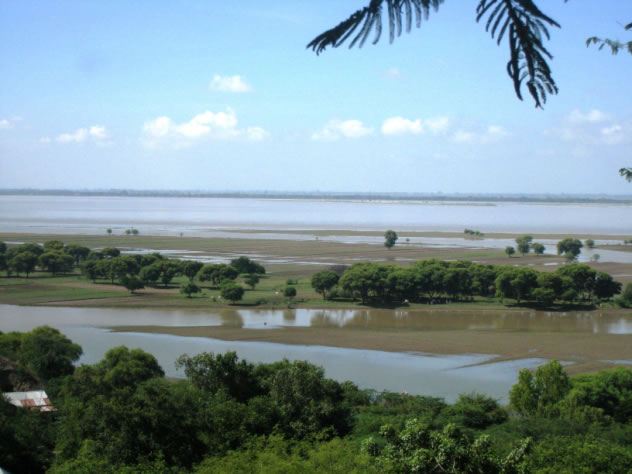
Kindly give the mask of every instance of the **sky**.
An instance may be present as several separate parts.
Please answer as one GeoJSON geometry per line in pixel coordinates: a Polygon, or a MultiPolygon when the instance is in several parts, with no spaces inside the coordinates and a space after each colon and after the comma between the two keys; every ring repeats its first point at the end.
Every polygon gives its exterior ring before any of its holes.
{"type": "Polygon", "coordinates": [[[376,46],[368,42],[362,49],[342,47],[316,55],[305,46],[313,38],[367,4],[369,0],[282,0],[223,2],[207,0],[69,1],[0,0],[0,188],[390,192],[435,193],[551,193],[632,194],[632,185],[618,175],[618,168],[632,165],[632,55],[585,47],[586,37],[595,36],[632,40],[622,26],[632,21],[632,4],[619,0],[538,0],[539,7],[563,26],[552,30],[547,47],[555,57],[550,63],[560,94],[549,97],[544,109],[536,109],[528,94],[518,101],[505,68],[510,55],[506,41],[499,46],[476,20],[476,0],[448,0],[420,26],[389,44],[387,33],[376,46]]]}

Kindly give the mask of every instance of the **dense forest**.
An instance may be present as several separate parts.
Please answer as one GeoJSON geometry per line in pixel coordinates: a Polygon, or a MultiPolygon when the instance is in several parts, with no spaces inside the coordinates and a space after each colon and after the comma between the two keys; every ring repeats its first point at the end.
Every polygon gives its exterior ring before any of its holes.
{"type": "Polygon", "coordinates": [[[54,328],[40,327],[28,333],[0,333],[1,390],[45,388],[56,411],[44,413],[16,407],[0,396],[0,467],[11,472],[332,472],[628,472],[632,457],[632,371],[623,368],[570,378],[556,360],[538,368],[534,373],[522,369],[505,406],[481,393],[461,394],[453,405],[439,398],[359,389],[355,384],[328,379],[321,368],[304,361],[281,361],[269,364],[254,364],[239,359],[235,353],[183,355],[175,362],[186,378],[177,380],[167,379],[153,356],[139,349],[112,348],[98,364],[74,367],[83,350],[54,328]]]}

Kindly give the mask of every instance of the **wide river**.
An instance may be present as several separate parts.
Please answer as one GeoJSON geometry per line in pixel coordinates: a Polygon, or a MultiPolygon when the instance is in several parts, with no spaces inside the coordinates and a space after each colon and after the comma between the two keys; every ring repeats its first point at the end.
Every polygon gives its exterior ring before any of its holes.
{"type": "Polygon", "coordinates": [[[10,232],[103,234],[108,226],[117,233],[132,226],[149,235],[177,235],[181,232],[188,236],[210,236],[214,231],[230,229],[305,230],[325,229],[374,230],[421,231],[462,232],[464,228],[476,229],[486,233],[497,232],[520,233],[570,233],[621,235],[630,235],[632,218],[632,205],[614,204],[565,204],[442,202],[406,202],[352,201],[204,198],[41,196],[0,196],[0,232],[10,232]]]}
{"type": "Polygon", "coordinates": [[[521,368],[534,368],[546,360],[534,358],[477,365],[490,360],[494,356],[478,354],[444,355],[349,349],[320,346],[306,346],[259,342],[232,342],[200,337],[189,337],[139,332],[113,332],[111,328],[119,326],[223,326],[265,330],[272,328],[298,326],[349,328],[351,338],[354,329],[371,328],[396,328],[414,330],[467,330],[556,331],[577,333],[632,334],[632,318],[617,316],[594,317],[588,313],[567,314],[538,312],[484,314],[468,312],[413,315],[406,311],[366,310],[227,310],[192,311],[170,310],[34,307],[0,305],[0,328],[4,331],[27,331],[44,324],[55,326],[85,349],[80,363],[96,363],[109,348],[120,345],[142,349],[155,355],[168,376],[182,376],[174,367],[175,358],[184,353],[236,351],[240,357],[253,362],[271,362],[285,358],[310,361],[325,368],[327,376],[340,380],[351,380],[362,387],[443,397],[452,402],[459,393],[482,392],[504,401],[521,368]]]}

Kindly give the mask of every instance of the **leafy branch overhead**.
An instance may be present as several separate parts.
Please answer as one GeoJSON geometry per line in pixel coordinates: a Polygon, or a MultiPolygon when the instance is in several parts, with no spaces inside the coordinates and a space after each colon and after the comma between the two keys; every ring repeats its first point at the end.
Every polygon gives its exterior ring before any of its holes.
{"type": "MultiPolygon", "coordinates": [[[[599,50],[603,49],[606,46],[610,47],[612,54],[615,55],[622,49],[627,51],[628,53],[632,54],[632,41],[626,42],[628,43],[623,43],[617,40],[606,39],[602,39],[597,37],[591,37],[586,40],[586,45],[589,46],[593,44],[599,45],[599,50]]],[[[625,26],[625,30],[632,30],[632,23],[625,26]]]]}
{"type": "MultiPolygon", "coordinates": [[[[548,26],[561,26],[541,11],[532,0],[481,0],[476,9],[477,21],[486,20],[486,29],[499,45],[506,37],[510,51],[510,58],[507,64],[507,72],[513,82],[516,94],[522,101],[522,89],[524,85],[534,100],[536,107],[541,107],[546,101],[547,95],[556,94],[558,90],[547,61],[553,57],[543,44],[544,38],[549,39],[548,26]]],[[[362,47],[371,34],[374,34],[372,43],[376,44],[381,37],[383,26],[383,11],[386,6],[388,20],[389,38],[391,42],[404,31],[410,32],[413,21],[418,29],[421,25],[422,17],[427,20],[431,9],[437,11],[444,0],[371,0],[368,6],[355,12],[347,19],[335,27],[317,36],[306,46],[319,54],[329,47],[339,47],[348,40],[350,49],[355,46],[362,47]]]]}

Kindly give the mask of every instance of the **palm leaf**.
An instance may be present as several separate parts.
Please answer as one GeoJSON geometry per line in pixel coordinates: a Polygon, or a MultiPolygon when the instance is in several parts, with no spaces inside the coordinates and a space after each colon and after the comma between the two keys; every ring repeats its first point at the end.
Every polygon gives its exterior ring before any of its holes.
{"type": "Polygon", "coordinates": [[[319,54],[330,46],[334,48],[339,47],[355,33],[355,35],[349,44],[350,49],[356,45],[362,47],[371,31],[375,31],[374,44],[378,42],[381,36],[382,28],[382,7],[386,3],[388,14],[389,36],[390,43],[402,33],[402,23],[405,22],[405,31],[410,32],[414,15],[416,27],[420,28],[422,15],[427,19],[431,8],[437,10],[444,0],[371,0],[370,4],[362,9],[357,11],[335,27],[319,35],[306,46],[319,54]],[[361,24],[362,26],[356,34],[356,31],[361,24]]]}

